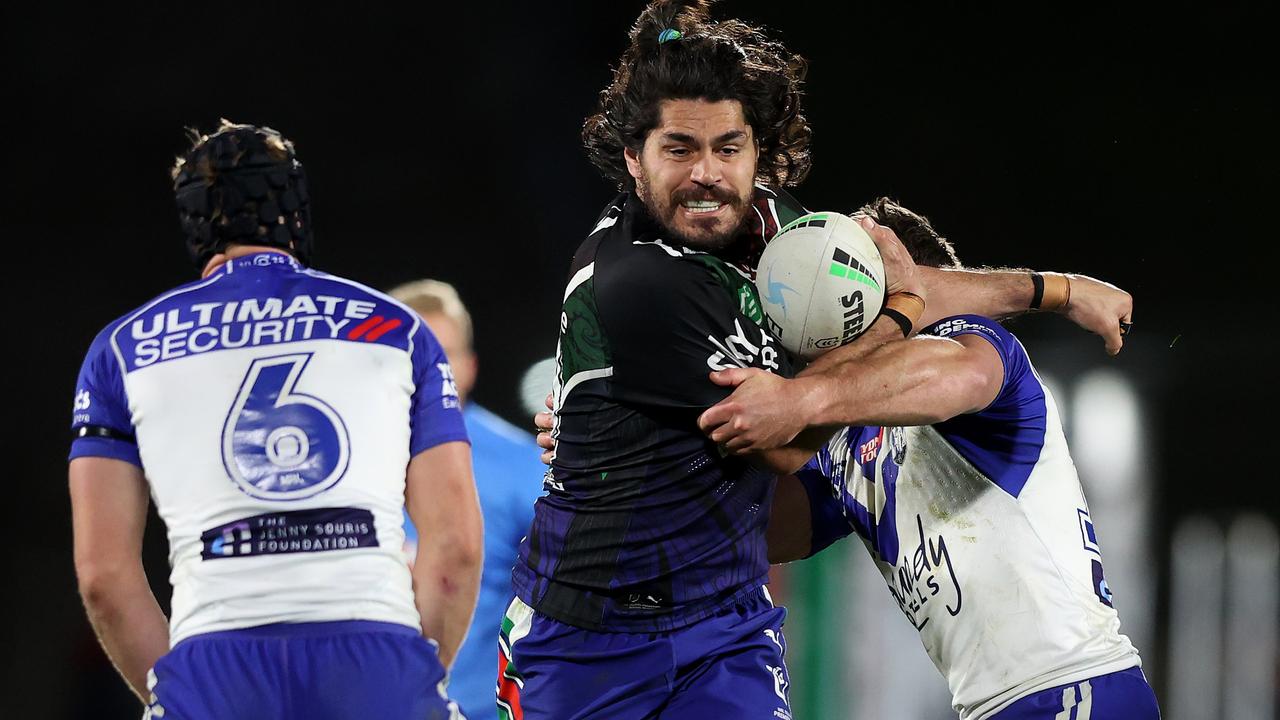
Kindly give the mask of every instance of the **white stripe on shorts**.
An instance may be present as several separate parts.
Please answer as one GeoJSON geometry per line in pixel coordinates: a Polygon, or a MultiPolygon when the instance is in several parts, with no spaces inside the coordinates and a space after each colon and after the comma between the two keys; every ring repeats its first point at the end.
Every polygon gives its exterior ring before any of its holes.
{"type": "Polygon", "coordinates": [[[1090,720],[1091,716],[1092,700],[1091,686],[1088,679],[1079,684],[1079,695],[1077,699],[1077,686],[1064,687],[1062,701],[1062,710],[1055,716],[1054,720],[1090,720]]]}

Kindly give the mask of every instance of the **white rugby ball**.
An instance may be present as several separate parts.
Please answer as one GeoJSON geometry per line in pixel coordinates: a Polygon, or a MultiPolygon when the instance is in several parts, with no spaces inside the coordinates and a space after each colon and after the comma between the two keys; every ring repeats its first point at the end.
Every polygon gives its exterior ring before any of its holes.
{"type": "Polygon", "coordinates": [[[756,283],[767,317],[769,328],[786,349],[809,360],[858,337],[879,315],[884,299],[886,279],[882,259],[872,239],[855,220],[838,212],[819,212],[802,216],[784,227],[765,248],[758,266],[756,283]]]}

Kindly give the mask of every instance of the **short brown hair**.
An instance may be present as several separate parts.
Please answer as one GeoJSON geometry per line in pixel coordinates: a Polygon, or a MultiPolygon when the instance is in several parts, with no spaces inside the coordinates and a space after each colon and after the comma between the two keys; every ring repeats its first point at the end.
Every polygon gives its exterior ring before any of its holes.
{"type": "Polygon", "coordinates": [[[927,218],[886,197],[880,197],[863,206],[858,212],[891,229],[903,243],[917,265],[932,267],[959,268],[961,264],[951,243],[934,229],[927,218]]]}
{"type": "Polygon", "coordinates": [[[391,297],[403,303],[421,315],[440,313],[457,324],[468,346],[473,345],[473,334],[471,317],[455,288],[449,283],[433,279],[421,279],[399,285],[388,292],[391,297]]]}

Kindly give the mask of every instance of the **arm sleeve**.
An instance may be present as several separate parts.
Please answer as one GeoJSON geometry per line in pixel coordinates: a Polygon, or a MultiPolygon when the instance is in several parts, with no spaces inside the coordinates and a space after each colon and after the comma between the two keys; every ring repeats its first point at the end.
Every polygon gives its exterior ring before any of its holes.
{"type": "Polygon", "coordinates": [[[1015,336],[991,319],[973,315],[963,315],[946,319],[934,325],[930,332],[941,337],[953,337],[966,334],[978,335],[992,344],[1005,367],[1002,388],[990,405],[979,412],[956,417],[933,426],[956,450],[994,483],[1016,497],[1025,485],[1043,450],[1047,428],[1048,409],[1047,396],[1025,350],[1015,336]]]}
{"type": "Polygon", "coordinates": [[[439,343],[420,320],[413,336],[412,352],[413,376],[415,386],[410,405],[410,457],[446,442],[457,441],[469,442],[460,407],[460,401],[451,368],[439,343]]]}
{"type": "Polygon", "coordinates": [[[630,254],[635,260],[619,264],[625,269],[597,279],[596,292],[599,311],[613,350],[615,397],[625,402],[674,409],[703,410],[728,396],[732,389],[714,385],[709,378],[710,371],[739,367],[754,367],[789,376],[790,369],[781,346],[743,311],[755,303],[754,288],[740,287],[738,296],[716,274],[734,272],[708,257],[700,259],[669,256],[675,251],[665,246],[636,246],[630,254]]]}
{"type": "Polygon", "coordinates": [[[1001,359],[1004,374],[1001,389],[989,407],[981,412],[995,411],[1018,400],[1018,391],[1026,377],[1032,373],[1029,358],[1025,350],[1015,336],[993,319],[976,315],[958,315],[941,320],[930,328],[925,334],[952,338],[962,335],[975,335],[987,340],[997,352],[1001,359]]]}
{"type": "Polygon", "coordinates": [[[95,339],[82,365],[76,387],[72,424],[73,436],[69,459],[80,457],[106,457],[125,461],[142,467],[133,424],[127,401],[120,364],[111,348],[110,327],[95,339]]]}
{"type": "Polygon", "coordinates": [[[817,459],[811,461],[796,474],[805,490],[809,503],[812,535],[809,554],[805,557],[811,557],[840,539],[852,534],[853,528],[845,516],[841,502],[834,494],[831,481],[820,469],[817,459]]]}

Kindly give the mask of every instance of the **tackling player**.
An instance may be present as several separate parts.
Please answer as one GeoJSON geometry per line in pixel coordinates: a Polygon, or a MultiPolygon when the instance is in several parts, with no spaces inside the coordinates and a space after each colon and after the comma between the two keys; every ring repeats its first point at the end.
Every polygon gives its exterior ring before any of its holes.
{"type": "MultiPolygon", "coordinates": [[[[774,608],[764,588],[768,567],[764,533],[775,482],[773,473],[738,457],[726,457],[697,429],[696,416],[729,392],[706,381],[706,370],[748,366],[789,376],[791,364],[767,331],[750,272],[764,243],[804,210],[780,188],[798,183],[807,173],[809,132],[799,103],[803,60],[740,20],[710,21],[707,2],[655,2],[641,15],[597,114],[587,120],[583,139],[593,163],[623,191],[607,207],[573,259],[560,322],[555,409],[557,449],[512,577],[515,593],[500,634],[499,711],[509,718],[754,717],[789,720],[781,608],[774,608]]],[[[939,309],[955,304],[997,315],[1026,309],[1033,293],[1026,273],[986,274],[954,272],[922,276],[939,309]]],[[[1114,288],[1083,292],[1077,321],[1096,328],[1115,328],[1114,288]]]]}
{"type": "Polygon", "coordinates": [[[483,535],[467,440],[446,357],[416,313],[363,285],[307,268],[312,246],[308,186],[291,144],[272,129],[223,122],[214,134],[199,137],[173,168],[174,185],[186,243],[202,279],[165,293],[108,325],[93,342],[78,378],[69,469],[77,576],[89,617],[108,655],[153,717],[210,718],[446,718],[458,713],[443,691],[446,672],[475,608],[483,535]],[[149,494],[168,530],[173,616],[167,622],[150,590],[140,555],[149,494]],[[412,577],[402,557],[401,508],[406,504],[422,536],[412,577]]]}
{"type": "MultiPolygon", "coordinates": [[[[1155,698],[1141,671],[1139,654],[1123,634],[1104,573],[1099,540],[1068,449],[1052,394],[1041,382],[1020,342],[996,322],[976,315],[958,315],[933,324],[917,338],[848,354],[841,363],[791,381],[739,369],[716,375],[716,383],[737,385],[736,392],[699,420],[712,439],[743,453],[761,451],[809,426],[845,425],[804,470],[780,481],[769,528],[770,561],[783,562],[810,556],[841,537],[857,533],[875,560],[900,608],[920,633],[925,648],[948,682],[961,719],[1038,720],[1153,720],[1159,716],[1155,698]]],[[[951,246],[923,217],[882,198],[861,211],[895,231],[921,265],[959,265],[951,246]]]]}

